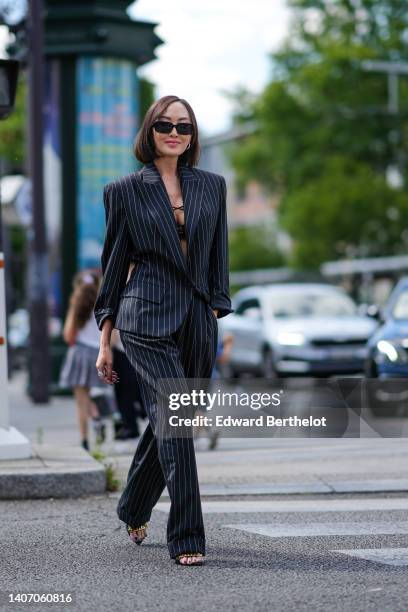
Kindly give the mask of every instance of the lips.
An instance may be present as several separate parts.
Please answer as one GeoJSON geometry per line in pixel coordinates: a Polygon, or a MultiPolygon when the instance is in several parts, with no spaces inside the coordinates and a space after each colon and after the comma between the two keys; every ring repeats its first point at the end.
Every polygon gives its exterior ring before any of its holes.
{"type": "Polygon", "coordinates": [[[167,144],[181,144],[177,141],[168,140],[164,142],[167,144]]]}

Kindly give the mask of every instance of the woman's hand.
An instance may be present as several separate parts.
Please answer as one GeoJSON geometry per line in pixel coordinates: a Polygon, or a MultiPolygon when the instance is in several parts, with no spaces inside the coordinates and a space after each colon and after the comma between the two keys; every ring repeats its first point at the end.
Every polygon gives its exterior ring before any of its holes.
{"type": "Polygon", "coordinates": [[[216,318],[218,318],[218,309],[213,309],[213,313],[216,318]]]}
{"type": "Polygon", "coordinates": [[[101,345],[99,350],[98,359],[97,357],[96,367],[98,371],[98,375],[102,382],[112,385],[119,381],[119,378],[116,372],[112,369],[113,363],[113,359],[112,350],[110,346],[106,345],[101,345]]]}

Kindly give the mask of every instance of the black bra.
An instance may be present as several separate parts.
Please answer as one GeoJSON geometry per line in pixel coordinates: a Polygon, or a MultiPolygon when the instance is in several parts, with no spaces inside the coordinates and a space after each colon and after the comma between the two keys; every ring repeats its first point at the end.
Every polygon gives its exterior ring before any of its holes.
{"type": "Polygon", "coordinates": [[[185,226],[184,224],[177,224],[177,231],[180,239],[186,239],[186,235],[185,226]]]}
{"type": "MultiPolygon", "coordinates": [[[[177,226],[177,232],[180,239],[186,239],[186,235],[185,226],[184,224],[176,224],[177,226]]],[[[177,207],[172,205],[172,209],[175,210],[184,210],[184,205],[183,205],[177,207]]]]}

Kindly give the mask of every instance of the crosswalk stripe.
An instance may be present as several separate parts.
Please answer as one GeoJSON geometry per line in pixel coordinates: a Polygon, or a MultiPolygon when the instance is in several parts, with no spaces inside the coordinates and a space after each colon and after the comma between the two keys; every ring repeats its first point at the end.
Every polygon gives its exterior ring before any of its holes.
{"type": "MultiPolygon", "coordinates": [[[[325,499],[311,500],[286,500],[282,501],[266,500],[260,500],[202,501],[202,510],[204,514],[219,513],[280,513],[323,512],[355,512],[378,511],[408,510],[408,498],[393,498],[389,499],[337,499],[329,500],[325,499]]],[[[159,502],[155,508],[164,512],[168,512],[170,507],[169,502],[159,502]]]]}
{"type": "Polygon", "coordinates": [[[349,556],[388,565],[397,566],[408,566],[408,548],[382,548],[378,549],[335,549],[330,552],[340,553],[349,556]]]}
{"type": "MultiPolygon", "coordinates": [[[[395,498],[387,499],[379,498],[377,499],[342,499],[282,500],[257,500],[203,501],[202,506],[203,513],[242,514],[269,513],[286,513],[291,514],[340,512],[338,513],[388,511],[408,511],[408,498],[395,498]]],[[[398,520],[391,521],[330,521],[310,523],[306,524],[304,520],[293,524],[283,523],[247,523],[223,524],[221,527],[273,538],[315,537],[385,535],[408,535],[408,521],[398,520]]],[[[369,549],[332,549],[328,551],[355,558],[380,564],[394,566],[408,566],[408,548],[373,548],[369,549]]],[[[170,504],[166,502],[159,502],[155,508],[163,512],[168,512],[170,504]]]]}
{"type": "Polygon", "coordinates": [[[244,524],[224,524],[223,527],[275,538],[330,536],[351,536],[374,535],[397,535],[408,534],[408,521],[394,521],[391,523],[383,521],[353,522],[341,522],[337,521],[331,522],[319,522],[306,524],[304,522],[292,524],[283,523],[263,524],[252,523],[244,524]]]}

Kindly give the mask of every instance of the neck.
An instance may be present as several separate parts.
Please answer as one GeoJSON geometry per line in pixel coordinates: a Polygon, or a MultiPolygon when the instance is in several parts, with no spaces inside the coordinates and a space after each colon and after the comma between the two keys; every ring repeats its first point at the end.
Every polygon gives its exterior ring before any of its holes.
{"type": "Polygon", "coordinates": [[[173,157],[166,156],[157,158],[153,161],[162,177],[174,177],[177,173],[177,167],[178,157],[173,157]]]}

